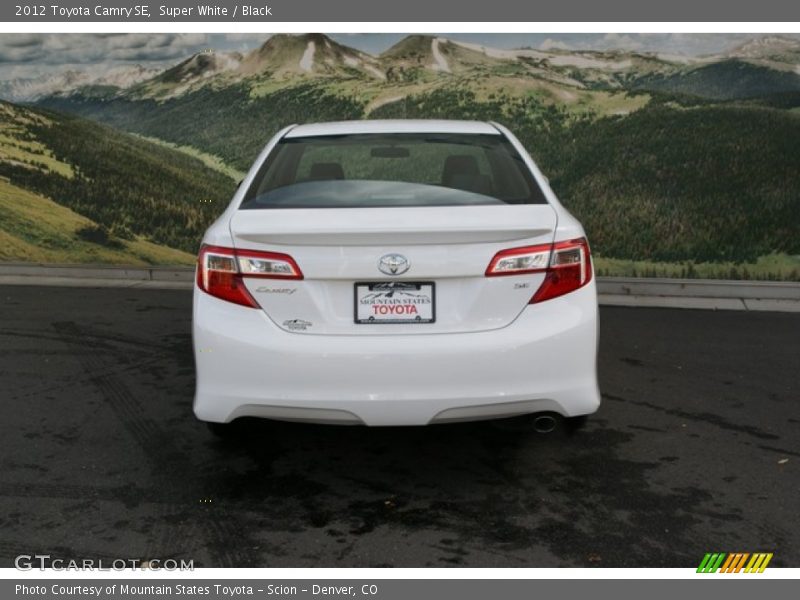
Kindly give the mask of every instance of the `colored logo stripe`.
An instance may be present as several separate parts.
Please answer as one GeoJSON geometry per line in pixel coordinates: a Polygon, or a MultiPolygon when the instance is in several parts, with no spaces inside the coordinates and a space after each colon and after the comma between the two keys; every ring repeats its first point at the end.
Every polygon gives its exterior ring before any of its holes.
{"type": "Polygon", "coordinates": [[[706,553],[697,570],[698,573],[708,573],[715,572],[719,567],[727,555],[724,553],[706,553]]]}
{"type": "Polygon", "coordinates": [[[773,556],[773,553],[756,553],[752,554],[748,553],[706,553],[703,558],[696,572],[701,573],[712,573],[716,572],[725,573],[763,573],[773,556]]]}
{"type": "Polygon", "coordinates": [[[745,573],[755,573],[753,572],[763,573],[773,556],[773,553],[757,553],[759,554],[754,554],[752,558],[745,569],[745,573]]]}
{"type": "Polygon", "coordinates": [[[728,555],[728,558],[722,566],[720,572],[725,573],[738,573],[743,568],[745,561],[749,558],[750,554],[748,553],[734,553],[728,555]]]}

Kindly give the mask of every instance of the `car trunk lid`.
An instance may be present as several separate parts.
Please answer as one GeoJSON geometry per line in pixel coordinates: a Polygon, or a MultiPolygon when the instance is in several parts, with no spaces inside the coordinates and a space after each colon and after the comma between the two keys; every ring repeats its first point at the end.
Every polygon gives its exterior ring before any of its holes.
{"type": "Polygon", "coordinates": [[[229,222],[236,248],[285,253],[295,258],[305,278],[294,282],[245,277],[245,286],[276,325],[293,333],[333,335],[375,335],[471,332],[501,328],[512,322],[526,306],[544,276],[540,273],[494,278],[485,277],[486,268],[495,253],[503,249],[552,242],[557,223],[555,211],[548,204],[480,206],[238,210],[229,222]],[[401,297],[419,305],[428,297],[433,319],[403,320],[411,315],[389,315],[386,319],[357,323],[358,307],[368,294],[391,306],[402,306],[401,297]],[[381,258],[397,255],[407,263],[393,274],[390,267],[381,270],[381,258]],[[387,286],[394,281],[404,286],[387,286]]]}

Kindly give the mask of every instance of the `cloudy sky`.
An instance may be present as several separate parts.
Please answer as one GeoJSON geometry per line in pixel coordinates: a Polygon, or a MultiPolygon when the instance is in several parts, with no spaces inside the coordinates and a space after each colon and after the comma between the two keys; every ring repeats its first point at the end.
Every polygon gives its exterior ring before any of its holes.
{"type": "MultiPolygon", "coordinates": [[[[249,34],[159,33],[137,34],[13,34],[0,34],[0,80],[35,77],[69,69],[103,71],[121,64],[140,64],[144,66],[168,66],[202,49],[246,51],[260,45],[270,35],[265,33],[249,34]]],[[[752,34],[612,34],[455,34],[441,33],[445,37],[501,48],[528,48],[621,49],[691,55],[711,54],[725,50],[758,35],[752,34]]],[[[336,41],[377,55],[406,34],[331,34],[336,41]]],[[[800,34],[787,34],[799,38],[800,34]]]]}

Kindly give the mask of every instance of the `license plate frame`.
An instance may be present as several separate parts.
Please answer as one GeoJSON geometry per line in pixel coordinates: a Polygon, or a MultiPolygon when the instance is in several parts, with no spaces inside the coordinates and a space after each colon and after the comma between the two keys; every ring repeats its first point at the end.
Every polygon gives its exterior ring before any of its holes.
{"type": "Polygon", "coordinates": [[[406,324],[430,324],[436,322],[436,286],[434,281],[359,281],[354,283],[354,323],[361,325],[406,324]],[[392,291],[399,291],[413,296],[415,292],[419,295],[421,299],[428,298],[430,302],[411,302],[404,304],[362,303],[363,294],[378,293],[382,292],[387,293],[392,291]],[[417,311],[427,314],[425,307],[430,307],[430,316],[424,316],[418,313],[415,318],[411,312],[407,317],[405,312],[400,314],[372,315],[371,319],[365,312],[370,307],[382,304],[388,306],[414,306],[417,311]],[[359,308],[365,309],[360,313],[359,308]]]}

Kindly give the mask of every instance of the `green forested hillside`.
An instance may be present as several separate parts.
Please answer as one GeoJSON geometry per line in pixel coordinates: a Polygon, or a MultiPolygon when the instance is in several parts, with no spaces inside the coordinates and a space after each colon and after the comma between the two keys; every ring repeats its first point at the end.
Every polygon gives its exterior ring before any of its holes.
{"type": "Polygon", "coordinates": [[[638,79],[633,86],[637,89],[652,90],[691,95],[718,100],[744,99],[800,91],[800,74],[790,70],[778,70],[738,60],[727,60],[681,71],[676,73],[648,75],[638,79]]]}
{"type": "MultiPolygon", "coordinates": [[[[593,123],[579,123],[567,133],[556,153],[540,152],[560,196],[593,235],[594,243],[609,257],[664,261],[750,261],[773,252],[800,254],[800,240],[797,235],[800,210],[800,115],[766,109],[732,106],[706,106],[684,109],[653,105],[626,118],[606,118],[593,123]]],[[[532,150],[536,153],[535,140],[530,140],[532,150]]]]}
{"type": "MultiPolygon", "coordinates": [[[[583,222],[599,255],[611,258],[659,261],[750,261],[773,252],[800,254],[800,239],[796,215],[800,214],[800,115],[793,112],[746,104],[672,103],[665,96],[628,115],[597,117],[590,112],[578,114],[533,95],[514,96],[497,92],[481,100],[467,85],[450,85],[381,105],[369,115],[374,118],[457,118],[501,121],[516,133],[550,178],[552,185],[564,204],[583,222]]],[[[285,88],[249,102],[241,90],[201,91],[166,102],[157,110],[121,100],[117,108],[99,113],[87,102],[82,105],[85,111],[122,127],[208,149],[241,168],[246,168],[272,133],[288,123],[363,117],[364,103],[331,95],[321,84],[285,88]],[[180,114],[202,115],[208,126],[200,128],[180,114]]]]}
{"type": "Polygon", "coordinates": [[[318,83],[304,83],[251,99],[249,89],[243,85],[233,85],[219,90],[205,88],[163,101],[121,98],[103,102],[94,98],[72,97],[66,98],[54,97],[43,102],[43,106],[99,120],[116,128],[166,140],[177,144],[191,146],[219,156],[240,170],[246,170],[271,136],[286,124],[310,121],[356,118],[362,118],[364,103],[332,94],[318,83]]]}
{"type": "Polygon", "coordinates": [[[488,118],[500,121],[512,128],[549,177],[560,199],[584,224],[597,250],[605,257],[661,261],[750,261],[772,252],[800,254],[797,218],[800,213],[800,115],[784,111],[737,105],[703,105],[685,108],[657,101],[630,115],[573,120],[553,107],[544,108],[529,100],[510,102],[500,98],[490,103],[475,103],[467,91],[440,92],[410,98],[375,111],[382,116],[405,117],[437,116],[456,118],[488,118]]]}
{"type": "Polygon", "coordinates": [[[0,102],[0,175],[9,185],[26,190],[38,197],[49,199],[92,221],[95,229],[88,226],[80,233],[81,239],[109,248],[120,247],[126,242],[141,239],[194,253],[203,231],[222,209],[234,191],[235,182],[217,171],[207,168],[201,161],[182,153],[77,117],[0,102]]]}
{"type": "MultiPolygon", "coordinates": [[[[795,41],[776,37],[758,45],[758,54],[747,44],[729,56],[682,61],[637,53],[521,50],[499,51],[428,36],[410,36],[378,57],[369,57],[318,35],[276,36],[246,56],[215,57],[212,64],[198,56],[175,67],[182,73],[175,81],[157,77],[113,94],[86,88],[41,99],[43,106],[93,119],[120,129],[209,153],[244,172],[273,133],[291,123],[367,118],[456,118],[500,121],[517,134],[545,172],[563,203],[584,223],[600,263],[616,274],[645,273],[784,278],[800,278],[800,80],[792,49],[800,47],[795,41]],[[221,63],[235,65],[219,71],[221,63]]],[[[215,210],[211,205],[196,219],[191,218],[175,189],[169,194],[180,201],[154,206],[141,223],[123,221],[124,226],[153,231],[163,242],[187,249],[215,210]]],[[[95,194],[80,209],[112,226],[118,210],[101,208],[101,197],[95,194]]],[[[133,206],[141,191],[132,191],[125,201],[133,206]]],[[[99,137],[118,135],[108,128],[99,137]]],[[[105,177],[97,166],[97,179],[105,177]]]]}

